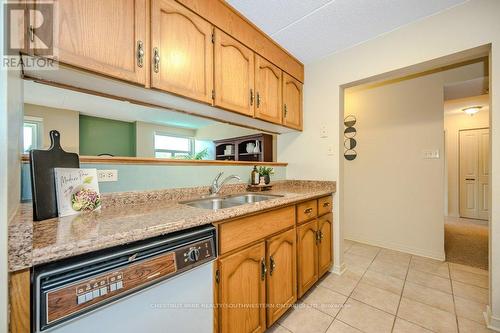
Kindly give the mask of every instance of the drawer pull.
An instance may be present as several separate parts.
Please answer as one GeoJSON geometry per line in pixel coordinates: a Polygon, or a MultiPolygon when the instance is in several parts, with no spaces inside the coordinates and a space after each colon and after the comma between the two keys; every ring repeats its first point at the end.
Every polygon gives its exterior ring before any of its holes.
{"type": "Polygon", "coordinates": [[[270,256],[270,272],[269,270],[270,276],[272,276],[274,269],[275,271],[276,265],[276,264],[274,260],[273,256],[270,256]]]}
{"type": "Polygon", "coordinates": [[[325,208],[331,205],[330,204],[329,202],[325,202],[324,204],[323,202],[323,207],[325,208]]]}
{"type": "Polygon", "coordinates": [[[266,275],[267,271],[266,262],[265,263],[265,259],[264,257],[261,261],[261,280],[265,280],[266,275]]]}
{"type": "Polygon", "coordinates": [[[308,208],[304,210],[305,215],[306,214],[308,214],[312,213],[313,209],[314,208],[308,208]]]}

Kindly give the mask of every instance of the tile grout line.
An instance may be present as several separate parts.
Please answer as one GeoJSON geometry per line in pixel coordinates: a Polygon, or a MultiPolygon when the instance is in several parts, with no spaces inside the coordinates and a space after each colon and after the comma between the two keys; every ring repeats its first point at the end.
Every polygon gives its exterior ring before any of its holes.
{"type": "Polygon", "coordinates": [[[395,317],[393,323],[391,331],[391,333],[394,331],[395,323],[398,317],[399,308],[401,303],[404,292],[405,286],[406,286],[407,278],[412,260],[413,260],[413,254],[410,258],[406,272],[405,277],[401,291],[400,297],[397,308],[396,309],[395,317]]]}
{"type": "Polygon", "coordinates": [[[454,307],[455,315],[455,320],[456,324],[457,332],[461,332],[460,331],[458,320],[458,316],[456,306],[454,290],[453,282],[452,278],[450,265],[448,263],[448,269],[450,277],[450,281],[452,294],[452,298],[454,307]]]}
{"type": "MultiPolygon", "coordinates": [[[[351,296],[354,291],[357,287],[365,275],[371,265],[380,252],[382,248],[378,248],[379,250],[375,256],[373,258],[367,268],[366,268],[354,287],[347,297],[345,303],[344,301],[343,306],[341,310],[335,315],[334,319],[330,325],[328,327],[325,332],[326,333],[331,326],[335,321],[343,309],[348,300],[351,299],[351,296]]],[[[345,323],[349,326],[361,331],[360,329],[348,324],[349,323],[345,323]]],[[[339,319],[339,321],[344,322],[343,321],[339,319]]]]}

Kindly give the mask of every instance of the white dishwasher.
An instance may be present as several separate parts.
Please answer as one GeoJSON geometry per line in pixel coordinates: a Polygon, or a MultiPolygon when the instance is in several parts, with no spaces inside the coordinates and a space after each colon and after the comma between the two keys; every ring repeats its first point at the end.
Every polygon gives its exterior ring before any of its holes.
{"type": "Polygon", "coordinates": [[[105,332],[130,333],[134,332],[155,333],[165,332],[188,333],[208,333],[213,331],[213,274],[212,263],[216,256],[216,233],[213,225],[167,235],[150,240],[42,266],[35,267],[33,271],[33,301],[34,307],[33,332],[70,333],[105,332]]]}

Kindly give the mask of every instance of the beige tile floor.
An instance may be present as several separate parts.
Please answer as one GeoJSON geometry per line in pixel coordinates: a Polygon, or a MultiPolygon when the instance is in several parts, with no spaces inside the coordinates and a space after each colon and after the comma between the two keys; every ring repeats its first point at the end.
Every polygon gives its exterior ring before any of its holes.
{"type": "Polygon", "coordinates": [[[453,332],[468,333],[494,332],[485,328],[483,315],[488,299],[488,272],[477,268],[438,261],[394,251],[345,240],[345,259],[347,270],[342,276],[328,274],[271,328],[268,332],[281,333],[354,333],[358,332],[373,333],[453,332]]]}

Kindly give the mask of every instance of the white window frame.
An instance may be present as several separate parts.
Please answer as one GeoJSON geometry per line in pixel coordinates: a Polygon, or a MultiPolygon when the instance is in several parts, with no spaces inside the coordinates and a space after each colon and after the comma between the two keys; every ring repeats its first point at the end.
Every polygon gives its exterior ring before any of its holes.
{"type": "MultiPolygon", "coordinates": [[[[41,149],[43,146],[43,118],[28,116],[24,116],[23,123],[23,131],[26,124],[28,124],[35,128],[36,128],[36,135],[33,136],[33,144],[31,149],[41,149]]],[[[22,152],[25,153],[29,153],[29,151],[25,151],[24,148],[24,139],[23,141],[22,152]]]]}
{"type": "Polygon", "coordinates": [[[171,154],[171,158],[175,158],[177,153],[178,154],[186,155],[191,155],[194,153],[195,145],[194,138],[188,136],[184,136],[180,135],[167,133],[158,131],[153,132],[153,145],[154,155],[156,159],[156,157],[158,152],[165,153],[169,153],[171,154]],[[188,151],[176,150],[160,149],[156,149],[156,136],[162,136],[180,138],[184,139],[188,139],[189,143],[189,149],[188,151]]]}

